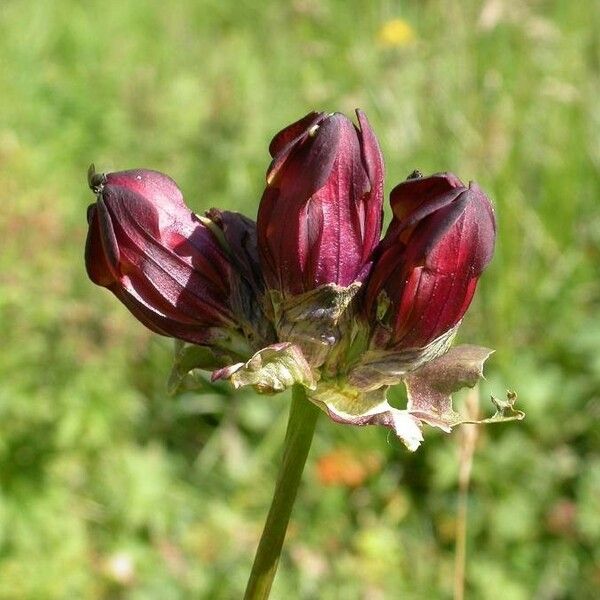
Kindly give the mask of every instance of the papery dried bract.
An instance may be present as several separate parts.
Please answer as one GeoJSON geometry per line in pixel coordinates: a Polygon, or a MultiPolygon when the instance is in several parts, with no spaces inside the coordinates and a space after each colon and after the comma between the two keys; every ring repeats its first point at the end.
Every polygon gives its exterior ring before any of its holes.
{"type": "Polygon", "coordinates": [[[366,313],[369,319],[379,318],[381,325],[374,338],[377,345],[389,348],[422,348],[458,324],[471,302],[479,277],[491,259],[495,240],[495,219],[490,201],[475,183],[466,188],[457,177],[451,174],[442,174],[424,178],[408,179],[391,192],[391,201],[394,217],[379,250],[379,254],[371,273],[366,292],[366,313]]]}
{"type": "Polygon", "coordinates": [[[273,158],[267,174],[267,187],[262,198],[257,219],[259,248],[263,271],[268,287],[286,295],[297,295],[327,284],[334,284],[345,287],[365,277],[370,265],[372,253],[378,242],[381,228],[383,176],[383,162],[378,143],[363,112],[357,111],[359,128],[341,114],[312,113],[281,131],[271,142],[270,151],[273,158]]]}
{"type": "Polygon", "coordinates": [[[237,363],[213,372],[212,380],[228,379],[236,389],[248,385],[252,385],[257,392],[269,394],[280,392],[297,384],[309,389],[314,389],[316,382],[315,374],[299,347],[288,342],[283,342],[264,347],[256,353],[245,363],[237,363]]]}

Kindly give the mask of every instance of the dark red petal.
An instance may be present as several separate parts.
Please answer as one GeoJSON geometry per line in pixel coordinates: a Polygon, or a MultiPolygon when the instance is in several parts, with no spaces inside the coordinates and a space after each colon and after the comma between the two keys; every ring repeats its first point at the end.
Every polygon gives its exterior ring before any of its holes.
{"type": "Polygon", "coordinates": [[[218,210],[213,208],[205,214],[210,219],[222,230],[231,254],[230,258],[236,266],[239,272],[253,289],[256,294],[260,294],[264,289],[264,283],[260,267],[257,243],[257,228],[255,222],[241,214],[236,212],[218,210]]]}
{"type": "Polygon", "coordinates": [[[166,175],[156,171],[140,169],[136,169],[106,174],[105,179],[104,189],[111,186],[116,186],[128,189],[151,201],[155,208],[160,208],[168,212],[176,211],[181,208],[188,210],[186,206],[181,192],[174,180],[166,175]]]}
{"type": "Polygon", "coordinates": [[[118,248],[112,250],[112,254],[107,255],[105,251],[102,237],[101,227],[111,226],[109,221],[108,225],[101,225],[96,206],[92,204],[88,210],[89,229],[86,241],[85,254],[85,260],[86,270],[90,278],[95,284],[106,287],[119,280],[118,263],[118,248]],[[115,262],[115,255],[117,259],[115,262]]]}
{"type": "Polygon", "coordinates": [[[214,235],[183,203],[180,192],[172,180],[158,173],[145,171],[129,171],[106,176],[97,203],[88,212],[90,227],[86,252],[86,266],[92,280],[111,289],[141,321],[155,331],[197,343],[208,338],[207,328],[235,325],[230,305],[229,276],[231,265],[214,235]]]}
{"type": "MultiPolygon", "coordinates": [[[[431,263],[430,255],[465,211],[469,202],[469,197],[464,193],[458,196],[453,202],[444,206],[419,222],[406,242],[407,246],[404,255],[406,262],[412,266],[418,266],[431,263]]],[[[402,234],[402,227],[398,231],[402,234]]]]}
{"type": "Polygon", "coordinates": [[[383,201],[384,167],[383,156],[380,149],[378,141],[372,129],[364,112],[357,108],[356,112],[359,124],[359,140],[366,171],[370,184],[370,193],[365,199],[364,213],[362,230],[363,234],[363,261],[367,261],[371,256],[380,239],[383,214],[383,201]]]}
{"type": "Polygon", "coordinates": [[[313,111],[285,128],[276,134],[273,138],[269,146],[269,153],[273,158],[287,147],[295,143],[311,129],[311,128],[326,116],[326,113],[313,111]]]}
{"type": "Polygon", "coordinates": [[[365,113],[361,109],[356,109],[356,113],[359,125],[359,140],[366,170],[369,180],[382,191],[383,185],[384,165],[383,158],[378,141],[372,129],[365,113]]]}
{"type": "Polygon", "coordinates": [[[477,260],[474,264],[474,270],[476,274],[481,274],[491,261],[494,253],[496,233],[496,219],[493,207],[487,196],[476,183],[471,182],[469,186],[470,197],[472,198],[471,203],[468,208],[468,218],[473,221],[473,226],[477,226],[479,242],[477,260]]]}
{"type": "Polygon", "coordinates": [[[390,201],[395,218],[399,221],[402,230],[411,227],[432,213],[452,203],[462,190],[466,189],[460,180],[452,174],[439,174],[427,177],[406,180],[395,187],[390,194],[390,201]]]}
{"type": "Polygon", "coordinates": [[[390,193],[390,203],[395,217],[401,221],[409,219],[417,220],[447,204],[458,194],[457,190],[466,189],[460,179],[451,173],[441,173],[427,177],[421,177],[414,179],[408,179],[398,184],[390,193]],[[412,217],[414,212],[421,216],[412,217]]]}
{"type": "Polygon", "coordinates": [[[257,226],[261,262],[268,286],[294,295],[329,283],[347,286],[368,272],[367,266],[380,235],[381,219],[383,165],[377,142],[363,113],[358,111],[360,130],[345,115],[316,113],[291,126],[275,145],[277,151],[269,172],[268,183],[259,208],[257,226]]]}
{"type": "Polygon", "coordinates": [[[312,198],[307,208],[307,218],[305,222],[308,233],[314,232],[312,236],[306,235],[307,244],[305,252],[309,258],[305,272],[306,288],[310,288],[327,283],[336,283],[342,286],[350,285],[357,278],[357,272],[363,264],[365,215],[362,200],[370,189],[370,183],[363,168],[359,144],[354,128],[347,127],[342,130],[340,136],[340,151],[327,182],[312,198]]]}
{"type": "Polygon", "coordinates": [[[273,158],[267,170],[267,184],[273,184],[278,176],[280,171],[292,153],[309,142],[318,129],[319,125],[328,117],[326,113],[319,113],[313,112],[302,119],[281,131],[273,139],[269,147],[270,154],[273,158]]]}
{"type": "MultiPolygon", "coordinates": [[[[226,308],[228,292],[227,280],[229,265],[216,245],[211,233],[199,221],[192,237],[182,239],[176,247],[167,246],[162,239],[153,236],[155,215],[144,199],[126,190],[121,190],[119,202],[113,201],[110,206],[121,248],[123,273],[128,275],[132,282],[140,281],[140,297],[146,295],[158,309],[174,318],[197,320],[225,320],[230,316],[226,308]],[[191,255],[187,257],[181,247],[187,248],[191,255]],[[135,219],[143,214],[148,220],[135,219]]],[[[170,244],[174,241],[172,234],[170,244]]]]}
{"type": "Polygon", "coordinates": [[[303,136],[298,142],[294,143],[283,159],[279,154],[274,160],[268,174],[268,183],[274,187],[285,188],[287,196],[294,196],[306,199],[326,184],[337,156],[342,130],[345,124],[351,125],[343,115],[331,115],[319,121],[315,129],[303,136]]]}
{"type": "Polygon", "coordinates": [[[365,305],[371,319],[375,313],[378,295],[384,290],[392,303],[386,317],[393,332],[391,342],[395,348],[423,347],[450,329],[462,319],[473,297],[479,277],[491,259],[495,240],[495,220],[492,207],[486,195],[474,184],[465,189],[458,179],[448,174],[419,180],[410,180],[397,187],[395,195],[396,209],[401,206],[404,218],[395,217],[378,251],[378,256],[367,286],[365,305]]]}
{"type": "Polygon", "coordinates": [[[212,331],[204,324],[197,324],[183,323],[177,320],[170,319],[166,317],[152,307],[145,304],[137,297],[120,288],[117,287],[111,290],[139,321],[151,330],[161,335],[177,338],[188,342],[203,345],[215,340],[216,332],[212,331]]]}

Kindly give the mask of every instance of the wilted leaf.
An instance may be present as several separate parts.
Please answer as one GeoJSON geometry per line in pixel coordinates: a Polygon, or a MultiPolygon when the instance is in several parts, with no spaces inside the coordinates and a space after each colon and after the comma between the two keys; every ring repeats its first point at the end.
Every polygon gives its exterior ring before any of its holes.
{"type": "Polygon", "coordinates": [[[289,343],[282,343],[269,346],[257,352],[245,363],[238,363],[213,372],[213,380],[222,379],[229,379],[236,389],[243,386],[252,385],[258,393],[273,393],[280,392],[296,384],[300,384],[310,389],[314,388],[316,384],[315,376],[301,351],[296,345],[289,343]]]}
{"type": "Polygon", "coordinates": [[[472,421],[473,420],[460,420],[457,424],[487,424],[512,421],[521,420],[525,417],[525,413],[514,408],[517,398],[517,394],[513,391],[507,391],[507,400],[500,400],[491,395],[491,400],[496,408],[496,412],[490,417],[485,419],[472,421]]]}
{"type": "Polygon", "coordinates": [[[327,412],[331,419],[338,423],[361,426],[368,425],[380,425],[392,429],[411,452],[417,449],[423,439],[419,420],[411,415],[405,410],[399,410],[389,405],[385,397],[387,386],[374,391],[367,392],[348,386],[339,385],[335,383],[325,383],[318,386],[315,392],[309,394],[309,398],[327,412]]]}
{"type": "Polygon", "coordinates": [[[374,390],[386,385],[393,385],[399,383],[405,376],[424,364],[428,364],[436,358],[446,353],[456,334],[458,325],[423,348],[396,350],[370,350],[364,353],[357,365],[350,371],[348,379],[351,384],[365,390],[374,390]]]}
{"type": "Polygon", "coordinates": [[[408,396],[408,411],[418,419],[428,424],[449,432],[453,426],[461,422],[460,417],[453,409],[451,395],[463,387],[473,387],[483,375],[483,365],[485,361],[493,351],[487,348],[468,345],[454,347],[443,355],[427,363],[417,370],[410,373],[404,378],[408,396]]]}

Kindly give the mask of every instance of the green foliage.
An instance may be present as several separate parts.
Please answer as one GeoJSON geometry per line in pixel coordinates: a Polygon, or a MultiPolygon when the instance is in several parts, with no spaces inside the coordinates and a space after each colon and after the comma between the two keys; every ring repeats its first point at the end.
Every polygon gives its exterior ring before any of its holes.
{"type": "MultiPolygon", "coordinates": [[[[0,596],[1,600],[95,598],[233,598],[241,595],[270,499],[289,402],[287,395],[263,397],[206,384],[206,395],[166,396],[173,343],[147,333],[112,296],[88,282],[83,267],[86,204],[92,201],[84,178],[90,161],[103,171],[146,166],[167,172],[179,182],[190,204],[199,211],[215,206],[255,214],[268,162],[267,143],[276,130],[314,108],[350,112],[358,105],[366,111],[385,151],[388,189],[418,167],[423,172],[450,170],[478,181],[496,202],[500,233],[497,254],[462,329],[461,341],[495,348],[480,395],[502,397],[506,387],[517,390],[526,421],[481,429],[475,453],[469,500],[467,588],[471,598],[542,598],[595,597],[600,580],[600,325],[598,321],[600,234],[597,200],[600,195],[600,6],[597,2],[413,1],[176,2],[164,4],[130,0],[28,2],[0,2],[0,334],[0,596]],[[414,29],[414,43],[379,42],[381,26],[398,17],[414,29]]],[[[339,427],[321,418],[275,587],[273,598],[447,598],[452,594],[461,435],[428,432],[424,446],[413,456],[381,431],[339,427]],[[343,447],[363,469],[358,485],[324,477],[323,459],[343,447]]]]}

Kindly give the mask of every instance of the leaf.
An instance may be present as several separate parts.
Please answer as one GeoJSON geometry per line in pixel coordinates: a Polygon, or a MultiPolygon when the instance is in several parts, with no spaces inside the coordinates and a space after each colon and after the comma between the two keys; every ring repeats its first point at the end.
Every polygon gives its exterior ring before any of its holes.
{"type": "Polygon", "coordinates": [[[452,394],[464,387],[473,387],[483,375],[483,364],[493,351],[487,348],[468,345],[463,345],[452,348],[444,354],[405,376],[404,380],[408,396],[408,412],[423,422],[449,432],[453,426],[461,422],[460,416],[454,411],[452,404],[452,394]]]}

